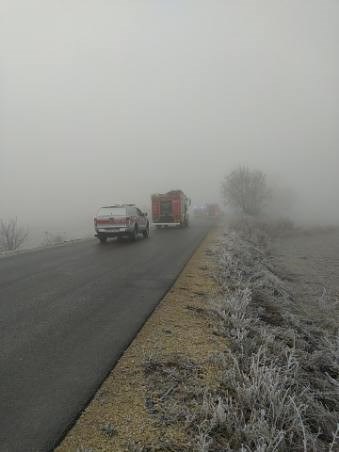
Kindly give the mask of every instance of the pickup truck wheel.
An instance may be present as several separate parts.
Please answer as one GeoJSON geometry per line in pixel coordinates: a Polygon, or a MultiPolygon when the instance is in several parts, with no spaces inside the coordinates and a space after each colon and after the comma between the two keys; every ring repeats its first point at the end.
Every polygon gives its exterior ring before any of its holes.
{"type": "Polygon", "coordinates": [[[149,226],[148,224],[146,228],[143,232],[143,237],[146,239],[150,237],[150,231],[149,226]]]}
{"type": "Polygon", "coordinates": [[[132,241],[136,241],[137,239],[137,233],[138,235],[137,227],[135,227],[133,231],[130,235],[131,242],[132,241]]]}
{"type": "Polygon", "coordinates": [[[103,236],[100,236],[98,237],[100,242],[101,243],[103,244],[107,242],[107,237],[103,236]]]}

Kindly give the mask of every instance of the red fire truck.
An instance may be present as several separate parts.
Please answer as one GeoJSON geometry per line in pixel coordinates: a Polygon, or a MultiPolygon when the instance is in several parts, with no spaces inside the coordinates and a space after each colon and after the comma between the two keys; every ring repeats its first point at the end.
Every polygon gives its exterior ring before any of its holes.
{"type": "Polygon", "coordinates": [[[151,198],[152,204],[152,215],[153,225],[158,228],[162,227],[175,226],[187,227],[189,223],[189,207],[192,201],[180,190],[173,190],[163,194],[153,194],[151,198]]]}
{"type": "Polygon", "coordinates": [[[222,213],[220,208],[218,204],[213,204],[209,203],[211,204],[205,204],[201,206],[196,206],[193,210],[194,215],[198,217],[215,218],[216,218],[220,217],[222,213]]]}
{"type": "Polygon", "coordinates": [[[207,214],[209,217],[213,217],[215,218],[220,216],[221,215],[221,211],[219,205],[217,204],[207,204],[207,214]]]}

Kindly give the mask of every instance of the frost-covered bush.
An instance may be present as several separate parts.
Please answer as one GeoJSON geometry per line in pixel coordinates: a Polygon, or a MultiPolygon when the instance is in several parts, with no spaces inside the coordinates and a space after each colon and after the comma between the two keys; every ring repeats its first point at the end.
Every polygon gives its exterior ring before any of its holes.
{"type": "MultiPolygon", "coordinates": [[[[223,290],[223,295],[211,301],[211,317],[219,323],[218,332],[226,337],[229,345],[225,360],[218,360],[224,366],[222,383],[218,393],[206,393],[199,411],[196,439],[196,451],[217,451],[220,444],[225,450],[238,451],[307,451],[334,450],[339,447],[336,427],[339,411],[338,377],[339,373],[339,338],[320,325],[309,328],[307,322],[297,316],[294,310],[295,301],[286,283],[275,273],[265,246],[261,246],[260,240],[248,240],[247,236],[234,232],[224,234],[223,243],[219,252],[219,263],[216,278],[223,290]]],[[[252,232],[251,238],[259,236],[252,232]]]]}

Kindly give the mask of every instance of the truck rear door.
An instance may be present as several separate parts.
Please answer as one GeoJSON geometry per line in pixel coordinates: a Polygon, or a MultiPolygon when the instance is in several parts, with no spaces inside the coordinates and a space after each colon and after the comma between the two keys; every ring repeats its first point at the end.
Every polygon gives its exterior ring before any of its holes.
{"type": "Polygon", "coordinates": [[[96,226],[99,232],[108,232],[118,230],[121,228],[126,228],[128,220],[127,216],[127,212],[125,207],[118,207],[112,206],[114,207],[104,207],[99,210],[96,217],[96,226]]]}

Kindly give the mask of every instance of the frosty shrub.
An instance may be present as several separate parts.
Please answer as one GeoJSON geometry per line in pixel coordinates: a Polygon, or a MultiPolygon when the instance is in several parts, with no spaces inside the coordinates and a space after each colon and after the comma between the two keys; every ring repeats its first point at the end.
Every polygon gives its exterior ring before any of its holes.
{"type": "Polygon", "coordinates": [[[13,251],[19,248],[26,240],[28,236],[28,230],[20,226],[19,226],[17,218],[7,220],[0,220],[0,250],[9,251],[13,251]]]}

